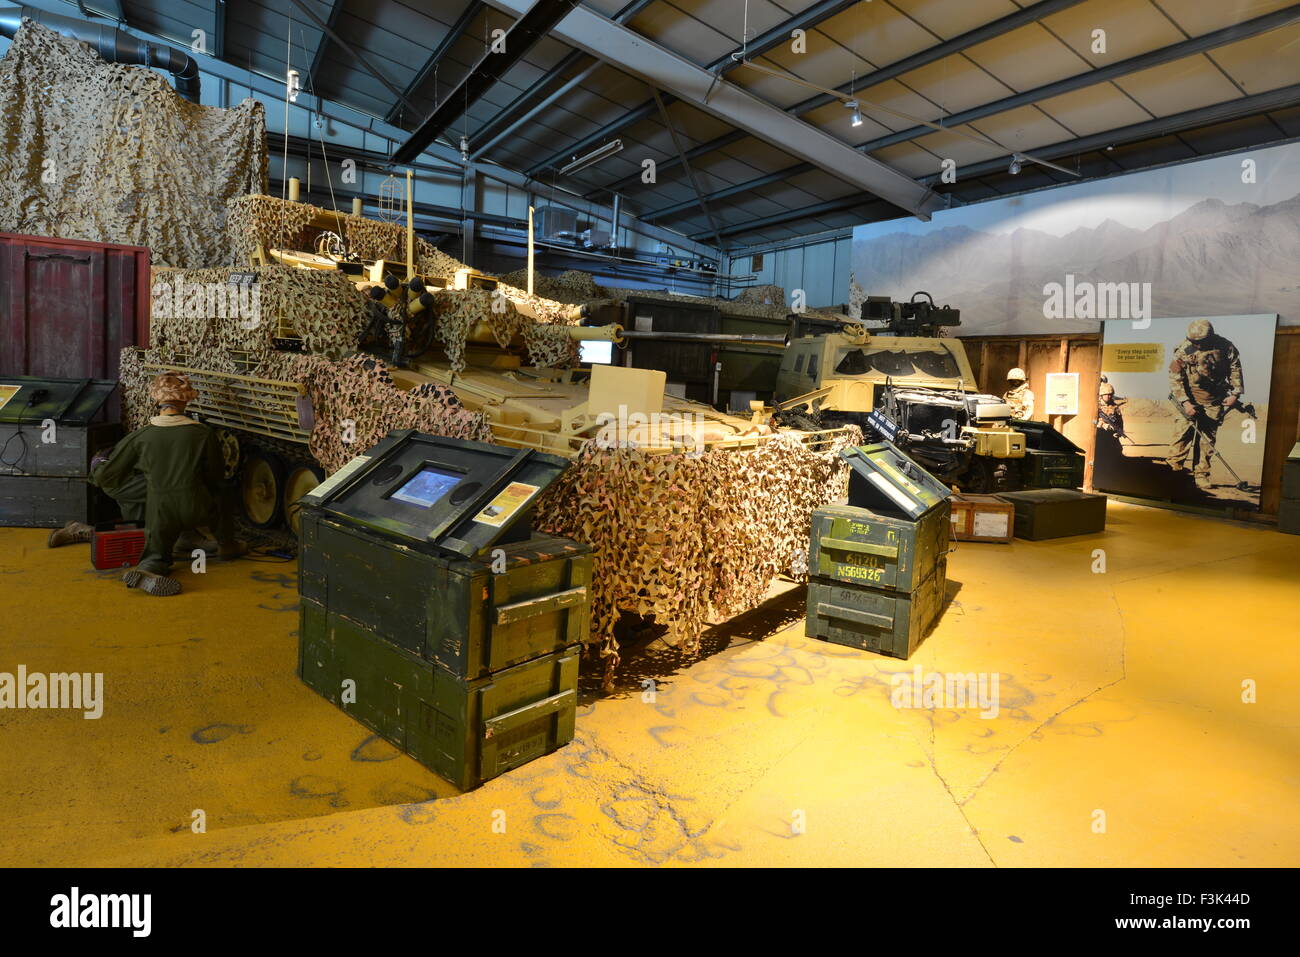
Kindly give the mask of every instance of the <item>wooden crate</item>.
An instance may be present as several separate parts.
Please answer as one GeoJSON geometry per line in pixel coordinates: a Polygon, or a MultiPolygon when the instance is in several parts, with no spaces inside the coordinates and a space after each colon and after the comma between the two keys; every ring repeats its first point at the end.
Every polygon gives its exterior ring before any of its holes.
{"type": "Polygon", "coordinates": [[[395,746],[462,790],[469,790],[494,777],[562,747],[572,739],[575,726],[579,658],[577,646],[466,682],[427,660],[402,649],[311,600],[301,600],[299,674],[304,683],[395,746]],[[348,680],[352,682],[353,695],[343,693],[348,680]]]}
{"type": "Polygon", "coordinates": [[[945,598],[946,582],[946,558],[940,561],[932,574],[907,593],[813,577],[809,578],[805,630],[806,635],[834,643],[904,659],[909,658],[940,616],[945,598]]]}
{"type": "Polygon", "coordinates": [[[591,560],[589,547],[566,539],[543,537],[501,546],[502,560],[494,573],[491,554],[478,561],[400,547],[377,532],[333,520],[318,509],[304,508],[300,514],[302,545],[299,562],[299,588],[301,596],[354,623],[387,642],[443,668],[455,676],[470,680],[589,640],[591,560]]]}
{"type": "Polygon", "coordinates": [[[1035,489],[1001,494],[997,496],[1014,505],[1015,511],[1014,533],[1017,538],[1039,540],[1098,533],[1105,529],[1106,496],[1065,489],[1035,489]]]}
{"type": "Polygon", "coordinates": [[[946,555],[949,543],[949,502],[944,498],[914,521],[906,518],[883,515],[866,509],[847,505],[825,506],[814,510],[810,535],[809,574],[823,579],[908,592],[934,573],[936,566],[946,555]]]}
{"type": "Polygon", "coordinates": [[[957,540],[1002,543],[1010,543],[1014,535],[1015,506],[994,495],[985,495],[970,493],[954,493],[951,497],[951,537],[957,540]]]}

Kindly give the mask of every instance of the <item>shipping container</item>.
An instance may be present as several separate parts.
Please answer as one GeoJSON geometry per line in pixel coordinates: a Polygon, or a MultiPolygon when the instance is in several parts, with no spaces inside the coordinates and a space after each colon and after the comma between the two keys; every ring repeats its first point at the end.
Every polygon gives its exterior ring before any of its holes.
{"type": "MultiPolygon", "coordinates": [[[[0,233],[0,374],[50,377],[118,379],[120,351],[126,346],[148,346],[151,272],[149,249],[144,247],[0,233]]],[[[120,417],[120,395],[111,398],[107,416],[114,421],[120,417]]]]}

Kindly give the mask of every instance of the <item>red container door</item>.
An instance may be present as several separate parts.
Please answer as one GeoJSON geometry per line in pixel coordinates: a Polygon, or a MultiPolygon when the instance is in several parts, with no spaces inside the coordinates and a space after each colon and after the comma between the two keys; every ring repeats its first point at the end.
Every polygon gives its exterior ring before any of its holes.
{"type": "MultiPolygon", "coordinates": [[[[82,378],[117,378],[121,349],[129,345],[147,345],[149,306],[149,252],[146,248],[6,234],[0,234],[0,374],[82,378]]],[[[113,398],[110,415],[117,417],[118,397],[113,398]]]]}

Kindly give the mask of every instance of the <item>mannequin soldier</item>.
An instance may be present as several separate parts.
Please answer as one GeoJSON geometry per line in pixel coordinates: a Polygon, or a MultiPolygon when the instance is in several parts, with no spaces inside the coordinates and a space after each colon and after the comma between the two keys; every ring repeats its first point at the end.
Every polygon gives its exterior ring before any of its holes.
{"type": "MultiPolygon", "coordinates": [[[[215,432],[184,414],[188,403],[198,395],[185,376],[163,372],[150,383],[149,396],[160,408],[148,425],[129,434],[105,457],[102,452],[95,457],[89,479],[120,504],[125,520],[145,522],[146,546],[139,565],[122,576],[128,588],[138,587],[152,596],[171,596],[180,592],[180,582],[170,577],[174,548],[204,547],[205,539],[192,531],[208,525],[216,536],[219,556],[227,560],[239,557],[245,550],[234,538],[232,516],[222,503],[223,459],[215,432]]],[[[73,521],[50,536],[50,547],[90,540],[91,527],[73,521]]]]}
{"type": "Polygon", "coordinates": [[[1007,375],[1007,379],[1010,386],[1003,396],[1004,401],[1011,407],[1011,418],[1021,420],[1030,420],[1033,416],[1035,400],[1034,393],[1029,389],[1024,371],[1018,367],[1010,370],[1007,375]]]}
{"type": "Polygon", "coordinates": [[[1166,463],[1175,471],[1184,471],[1190,454],[1193,474],[1199,487],[1208,488],[1210,484],[1210,458],[1218,429],[1230,409],[1238,407],[1244,390],[1243,373],[1238,349],[1227,339],[1215,333],[1211,323],[1205,319],[1196,319],[1189,324],[1186,339],[1175,349],[1169,368],[1170,393],[1178,418],[1166,463]]]}

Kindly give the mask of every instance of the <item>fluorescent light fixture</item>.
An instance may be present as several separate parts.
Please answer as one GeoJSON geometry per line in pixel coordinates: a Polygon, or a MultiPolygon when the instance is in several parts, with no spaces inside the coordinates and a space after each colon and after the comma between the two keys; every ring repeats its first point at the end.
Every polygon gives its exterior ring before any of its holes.
{"type": "Polygon", "coordinates": [[[559,175],[567,175],[575,173],[622,151],[624,147],[621,139],[616,139],[581,157],[576,157],[568,164],[559,170],[559,175]]]}

